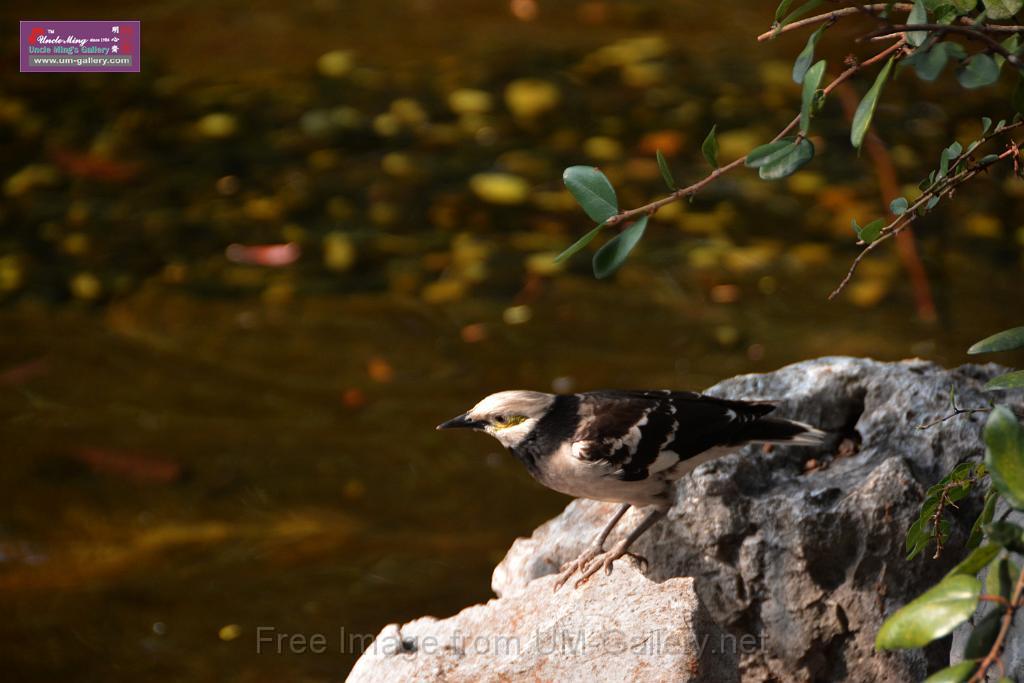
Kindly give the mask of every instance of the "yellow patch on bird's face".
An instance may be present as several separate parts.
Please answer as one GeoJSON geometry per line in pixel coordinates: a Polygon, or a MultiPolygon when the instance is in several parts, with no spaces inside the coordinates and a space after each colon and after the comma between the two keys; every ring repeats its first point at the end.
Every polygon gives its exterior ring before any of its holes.
{"type": "Polygon", "coordinates": [[[506,429],[518,425],[524,422],[528,419],[526,416],[518,415],[512,415],[508,416],[503,416],[494,418],[493,425],[496,430],[506,429]]]}

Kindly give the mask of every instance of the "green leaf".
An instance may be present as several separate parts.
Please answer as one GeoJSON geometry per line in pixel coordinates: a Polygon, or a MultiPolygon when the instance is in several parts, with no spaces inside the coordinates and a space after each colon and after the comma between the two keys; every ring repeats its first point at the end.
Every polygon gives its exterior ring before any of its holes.
{"type": "Polygon", "coordinates": [[[813,159],[815,151],[814,145],[808,139],[804,138],[793,144],[788,148],[782,150],[759,168],[759,176],[766,180],[775,180],[787,177],[813,159]]]}
{"type": "Polygon", "coordinates": [[[999,607],[990,611],[976,623],[965,646],[963,654],[965,661],[979,659],[988,654],[998,634],[1005,609],[999,607]]]}
{"type": "Polygon", "coordinates": [[[939,163],[938,176],[940,178],[947,176],[950,157],[950,153],[948,149],[943,149],[940,155],[939,163]]]}
{"type": "Polygon", "coordinates": [[[701,148],[703,154],[705,158],[712,167],[717,169],[719,167],[718,160],[718,146],[716,134],[717,125],[715,123],[703,142],[701,148]]]}
{"type": "Polygon", "coordinates": [[[570,192],[591,219],[599,223],[605,221],[618,213],[618,206],[615,191],[607,177],[598,169],[588,166],[573,166],[565,169],[563,173],[563,181],[570,192]]]}
{"type": "Polygon", "coordinates": [[[870,126],[883,87],[888,78],[895,58],[890,58],[877,76],[875,81],[859,104],[854,115],[851,130],[851,142],[854,147],[859,149],[870,126]]]}
{"type": "Polygon", "coordinates": [[[777,7],[774,17],[775,22],[780,22],[782,18],[784,18],[789,8],[792,4],[793,0],[782,0],[777,7]]]}
{"type": "Polygon", "coordinates": [[[918,648],[953,631],[958,625],[970,617],[977,607],[981,584],[977,578],[965,575],[956,575],[944,579],[938,584],[890,616],[883,624],[876,638],[875,646],[880,649],[918,648]]]}
{"type": "Polygon", "coordinates": [[[986,445],[985,462],[988,467],[993,485],[1013,507],[1024,510],[1024,430],[1013,413],[1006,406],[997,406],[990,414],[984,429],[984,440],[986,445]]]}
{"type": "Polygon", "coordinates": [[[1005,330],[990,336],[972,345],[967,351],[968,355],[1014,350],[1024,348],[1024,326],[1005,330]]]}
{"type": "Polygon", "coordinates": [[[1012,389],[1024,387],[1024,370],[1009,373],[996,377],[988,381],[984,387],[985,390],[1002,389],[1012,389]]]}
{"type": "Polygon", "coordinates": [[[997,20],[1010,18],[1018,12],[1024,7],[1024,0],[982,0],[988,18],[997,20]]]}
{"type": "Polygon", "coordinates": [[[923,528],[927,520],[919,517],[911,526],[907,533],[905,548],[908,554],[906,559],[909,561],[913,559],[924,550],[930,540],[930,536],[926,534],[923,528]]]}
{"type": "Polygon", "coordinates": [[[642,237],[648,222],[648,216],[643,216],[626,229],[603,245],[595,254],[593,260],[593,268],[595,277],[602,279],[611,275],[619,268],[642,237]]]}
{"type": "MultiPolygon", "coordinates": [[[[1018,34],[1014,33],[1000,44],[1011,54],[1016,55],[1020,47],[1020,40],[1018,34]]],[[[993,58],[1000,69],[1007,59],[1003,55],[997,54],[993,58]]]]}
{"type": "Polygon", "coordinates": [[[605,223],[602,222],[562,252],[554,259],[557,264],[573,256],[585,247],[596,238],[600,231],[605,227],[605,223]]]}
{"type": "Polygon", "coordinates": [[[965,51],[959,44],[951,42],[943,42],[932,45],[928,50],[919,49],[903,62],[914,67],[918,75],[922,80],[933,81],[939,76],[950,58],[960,59],[965,56],[965,51]]]}
{"type": "MultiPolygon", "coordinates": [[[[927,11],[922,0],[916,0],[912,9],[908,16],[907,21],[907,25],[916,25],[928,23],[927,11]]],[[[906,34],[907,42],[914,47],[918,47],[924,43],[928,36],[928,31],[908,31],[906,34]]]]}
{"type": "Polygon", "coordinates": [[[870,243],[876,240],[879,236],[883,227],[885,226],[885,220],[881,218],[872,221],[861,228],[853,218],[853,227],[859,239],[866,243],[870,243]]]}
{"type": "Polygon", "coordinates": [[[794,138],[786,138],[772,142],[759,146],[746,155],[745,165],[750,168],[758,168],[774,160],[777,154],[791,146],[794,142],[794,138]]]}
{"type": "Polygon", "coordinates": [[[924,683],[962,683],[970,678],[979,665],[977,661],[969,660],[965,660],[949,667],[939,670],[924,680],[924,683]]]}
{"type": "Polygon", "coordinates": [[[998,80],[999,74],[999,67],[991,56],[981,53],[976,53],[967,60],[957,72],[957,77],[961,86],[968,89],[973,89],[990,85],[998,80]]]}
{"type": "Polygon", "coordinates": [[[663,179],[665,183],[670,190],[675,191],[677,187],[670,169],[666,160],[659,148],[656,153],[657,162],[663,179]]]}
{"type": "Polygon", "coordinates": [[[995,509],[995,504],[997,499],[996,492],[990,488],[986,493],[982,511],[973,523],[966,547],[970,549],[978,547],[983,537],[983,527],[991,522],[993,518],[995,509]]]}
{"type": "Polygon", "coordinates": [[[985,586],[985,592],[992,595],[997,595],[1009,599],[1014,586],[1020,574],[1020,570],[1013,561],[1006,557],[1003,557],[989,569],[986,577],[985,586]]]}
{"type": "Polygon", "coordinates": [[[795,20],[813,10],[822,4],[823,0],[810,0],[779,21],[779,23],[783,26],[795,20]]]}
{"type": "Polygon", "coordinates": [[[977,0],[949,0],[961,14],[964,14],[973,11],[977,4],[977,0]]]}
{"type": "Polygon", "coordinates": [[[934,23],[948,25],[952,23],[956,19],[960,12],[957,8],[949,4],[941,4],[934,8],[934,23]]]}
{"type": "Polygon", "coordinates": [[[1002,549],[1001,545],[994,543],[990,543],[975,549],[963,560],[948,572],[947,576],[961,575],[967,575],[974,576],[992,561],[999,553],[1002,549]]]}
{"type": "Polygon", "coordinates": [[[985,526],[985,531],[989,541],[1002,545],[1013,552],[1024,554],[1024,530],[1020,526],[1010,522],[1004,521],[996,521],[985,526]]]}
{"type": "Polygon", "coordinates": [[[802,105],[800,115],[800,130],[802,134],[806,135],[809,129],[811,119],[815,100],[815,96],[818,91],[819,86],[823,77],[826,64],[825,60],[820,60],[808,70],[803,81],[802,92],[802,105]]]}
{"type": "Polygon", "coordinates": [[[909,206],[909,203],[907,199],[903,197],[898,197],[890,202],[890,212],[897,216],[901,215],[906,212],[909,206]]]}
{"type": "Polygon", "coordinates": [[[805,46],[794,62],[792,70],[792,78],[795,83],[799,84],[803,83],[806,74],[812,63],[814,55],[815,48],[823,32],[828,27],[827,23],[815,31],[811,34],[805,46]]]}

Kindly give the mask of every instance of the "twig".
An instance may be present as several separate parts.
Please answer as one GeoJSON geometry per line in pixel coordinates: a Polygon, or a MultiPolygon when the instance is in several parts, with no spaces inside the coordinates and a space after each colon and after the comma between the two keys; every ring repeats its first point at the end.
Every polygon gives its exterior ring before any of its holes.
{"type": "Polygon", "coordinates": [[[1024,594],[1024,569],[1019,576],[1010,602],[1002,618],[1000,629],[994,642],[988,653],[970,679],[968,683],[981,683],[985,680],[988,670],[993,663],[1000,662],[1000,657],[1005,640],[1013,621],[1016,611],[1021,606],[1021,599],[1024,594]]]}
{"type": "Polygon", "coordinates": [[[1018,67],[1022,64],[1019,58],[986,33],[983,29],[985,27],[936,24],[924,23],[926,24],[892,25],[881,28],[866,35],[865,39],[902,34],[913,31],[926,31],[940,34],[947,33],[957,33],[971,39],[985,43],[990,50],[1001,55],[1011,64],[1018,67]]]}
{"type": "MultiPolygon", "coordinates": [[[[725,173],[744,164],[747,154],[729,163],[716,169],[703,179],[686,187],[677,190],[663,198],[634,209],[623,211],[608,219],[605,224],[608,228],[630,220],[642,214],[651,215],[664,206],[695,193],[725,173]]],[[[849,67],[838,76],[822,90],[826,95],[858,72],[901,51],[906,44],[906,40],[901,40],[860,63],[849,67]]],[[[772,142],[778,141],[799,125],[800,116],[798,115],[773,138],[772,142]]]]}
{"type": "MultiPolygon", "coordinates": [[[[772,39],[779,34],[817,24],[832,21],[851,15],[865,13],[880,13],[888,8],[898,11],[905,12],[911,11],[914,5],[910,3],[877,3],[852,7],[846,7],[822,14],[795,21],[780,27],[776,27],[759,35],[756,39],[760,42],[772,39]]],[[[1024,32],[1024,26],[1012,25],[987,24],[977,29],[989,33],[1013,33],[1024,32]]],[[[972,24],[973,20],[967,17],[961,17],[959,20],[961,24],[972,24]]]]}
{"type": "Polygon", "coordinates": [[[971,409],[964,409],[954,406],[954,412],[926,423],[921,424],[916,427],[920,430],[924,430],[963,414],[971,415],[977,413],[984,413],[991,412],[991,409],[987,408],[971,409]]]}
{"type": "MultiPolygon", "coordinates": [[[[957,187],[989,167],[1007,158],[1016,157],[1019,152],[1016,142],[1011,142],[1008,149],[989,162],[976,164],[954,176],[949,176],[937,182],[925,192],[898,217],[882,229],[879,237],[868,244],[854,260],[845,276],[829,296],[830,300],[836,297],[850,281],[862,260],[881,243],[907,229],[917,217],[917,209],[921,208],[933,197],[942,197],[955,191],[957,187]]],[[[984,143],[993,137],[1019,125],[1024,121],[1004,127],[990,136],[982,139],[984,143]]],[[[956,167],[967,155],[966,151],[950,163],[952,168],[956,167]]]]}
{"type": "Polygon", "coordinates": [[[1005,607],[1010,607],[1010,601],[1006,598],[999,595],[986,594],[982,594],[978,596],[980,601],[991,602],[999,604],[1005,607]]]}
{"type": "MultiPolygon", "coordinates": [[[[897,237],[898,252],[912,284],[918,317],[923,321],[933,323],[937,321],[937,313],[927,273],[919,257],[912,229],[908,229],[897,237]]],[[[870,130],[865,139],[865,147],[874,165],[879,188],[884,206],[889,206],[891,201],[900,196],[900,186],[893,162],[884,143],[875,131],[870,130]]],[[[836,94],[848,119],[852,120],[859,101],[852,87],[847,83],[836,89],[836,94]]]]}
{"type": "Polygon", "coordinates": [[[930,520],[933,530],[933,538],[936,545],[935,553],[932,559],[939,559],[943,549],[942,528],[941,524],[944,510],[947,505],[957,508],[956,504],[949,498],[949,489],[956,488],[963,486],[965,482],[972,487],[976,480],[973,476],[964,482],[960,481],[947,483],[940,492],[937,506],[930,520]]]}

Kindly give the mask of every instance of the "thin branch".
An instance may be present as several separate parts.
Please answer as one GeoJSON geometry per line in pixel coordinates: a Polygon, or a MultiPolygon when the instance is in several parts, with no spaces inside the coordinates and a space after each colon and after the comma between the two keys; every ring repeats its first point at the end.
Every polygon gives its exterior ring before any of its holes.
{"type": "MultiPolygon", "coordinates": [[[[891,3],[877,3],[866,5],[840,8],[831,12],[818,15],[792,22],[783,26],[776,27],[758,36],[757,40],[761,42],[769,40],[782,33],[825,22],[833,22],[843,17],[864,12],[880,12],[889,7],[891,3]]],[[[911,3],[892,3],[892,9],[909,12],[915,6],[911,3]]]]}
{"type": "Polygon", "coordinates": [[[881,28],[866,35],[866,39],[902,34],[912,31],[924,31],[936,33],[940,35],[946,33],[954,33],[962,35],[970,39],[982,42],[992,51],[1001,55],[1012,65],[1020,67],[1022,63],[1018,57],[990,36],[979,26],[965,26],[924,23],[926,24],[892,25],[881,28]]]}
{"type": "Polygon", "coordinates": [[[978,600],[986,602],[991,602],[999,604],[1005,607],[1010,607],[1010,601],[1002,596],[998,595],[986,594],[980,594],[978,600]]]}
{"type": "MultiPolygon", "coordinates": [[[[605,223],[608,228],[622,223],[641,215],[651,215],[664,206],[695,193],[725,173],[743,165],[747,158],[747,154],[725,165],[716,169],[703,179],[683,188],[677,190],[663,198],[634,209],[623,211],[608,219],[605,223]]],[[[849,67],[838,76],[822,90],[826,95],[860,71],[901,51],[906,44],[906,40],[901,40],[860,63],[849,67]]],[[[799,125],[800,116],[798,115],[770,141],[778,141],[799,125]]]]}
{"type": "Polygon", "coordinates": [[[968,683],[981,683],[985,680],[988,670],[994,663],[999,662],[1002,667],[1000,657],[1005,641],[1017,610],[1021,605],[1021,599],[1024,594],[1024,570],[1022,570],[1018,578],[1010,603],[1003,616],[999,632],[990,650],[970,679],[968,683]]]}
{"type": "MultiPolygon", "coordinates": [[[[898,252],[912,284],[916,310],[920,319],[925,322],[934,323],[938,317],[927,273],[918,254],[913,229],[907,229],[896,238],[898,252]]],[[[864,141],[864,147],[874,166],[883,206],[890,206],[891,202],[901,195],[900,185],[895,167],[887,148],[881,139],[876,130],[869,130],[864,141]]],[[[847,117],[852,124],[859,99],[851,84],[844,82],[835,92],[847,117]]]]}
{"type": "MultiPolygon", "coordinates": [[[[917,209],[922,208],[930,199],[951,194],[962,184],[998,162],[1019,155],[1019,150],[1016,142],[1011,142],[1008,149],[987,163],[979,163],[966,169],[957,175],[948,177],[937,182],[925,192],[898,217],[888,225],[883,227],[878,238],[868,244],[854,260],[845,276],[829,296],[830,300],[836,297],[851,280],[857,268],[865,257],[880,244],[908,228],[917,217],[917,209]]],[[[1005,126],[995,133],[982,139],[986,142],[996,135],[1018,126],[1024,121],[1005,126]]],[[[969,153],[965,152],[950,163],[953,168],[966,158],[969,153]]]]}
{"type": "MultiPolygon", "coordinates": [[[[841,8],[830,12],[806,18],[767,31],[756,37],[759,42],[769,40],[782,33],[825,22],[833,22],[850,15],[866,13],[874,14],[883,12],[888,8],[902,12],[908,12],[912,10],[914,5],[910,3],[876,3],[872,4],[841,8]]],[[[977,29],[989,33],[1013,33],[1024,32],[1024,26],[1012,25],[988,24],[977,29]]],[[[959,17],[959,23],[971,26],[973,20],[967,17],[959,17]]]]}
{"type": "Polygon", "coordinates": [[[986,413],[991,412],[991,408],[964,409],[954,406],[954,410],[949,414],[926,423],[921,424],[916,427],[920,430],[924,430],[941,423],[961,415],[965,414],[969,415],[977,413],[986,413]]]}

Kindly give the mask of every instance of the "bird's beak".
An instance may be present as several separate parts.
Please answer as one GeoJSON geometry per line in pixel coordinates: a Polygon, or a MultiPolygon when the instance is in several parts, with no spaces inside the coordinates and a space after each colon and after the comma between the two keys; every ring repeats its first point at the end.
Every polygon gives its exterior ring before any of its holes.
{"type": "Polygon", "coordinates": [[[462,428],[471,429],[478,429],[486,425],[483,421],[475,420],[468,417],[468,414],[462,414],[441,424],[435,428],[438,430],[462,428]]]}

